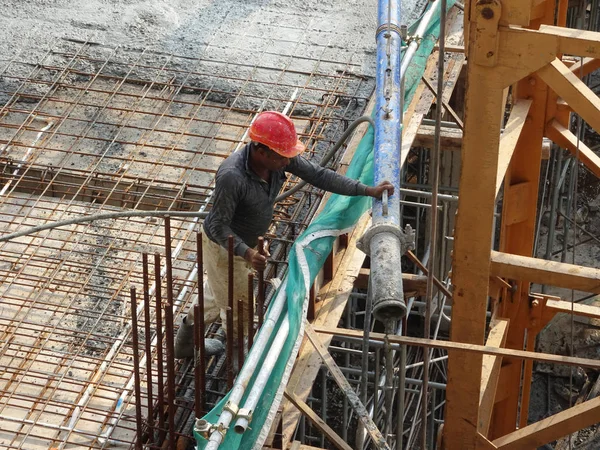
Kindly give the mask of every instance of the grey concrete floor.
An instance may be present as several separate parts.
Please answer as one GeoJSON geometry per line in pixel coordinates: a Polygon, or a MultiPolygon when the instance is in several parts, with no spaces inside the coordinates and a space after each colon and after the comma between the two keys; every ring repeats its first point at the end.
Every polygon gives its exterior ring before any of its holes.
{"type": "MultiPolygon", "coordinates": [[[[260,55],[267,64],[281,64],[281,55],[295,54],[301,56],[346,61],[350,56],[361,74],[373,75],[375,42],[374,35],[377,24],[377,0],[311,0],[299,2],[276,0],[89,0],[0,0],[0,60],[15,58],[29,60],[39,58],[39,52],[53,47],[60,38],[72,38],[95,41],[111,46],[117,45],[151,49],[193,57],[214,57],[234,64],[260,55]]],[[[408,24],[415,20],[427,0],[403,1],[403,20],[408,24]]]]}

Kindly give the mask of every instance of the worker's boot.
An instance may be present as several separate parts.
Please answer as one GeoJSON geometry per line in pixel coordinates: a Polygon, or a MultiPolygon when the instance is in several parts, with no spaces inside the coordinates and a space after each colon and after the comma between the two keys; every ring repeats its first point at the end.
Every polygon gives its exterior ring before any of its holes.
{"type": "MultiPolygon", "coordinates": [[[[183,319],[176,336],[174,348],[174,355],[176,359],[184,359],[193,358],[194,354],[194,342],[193,335],[194,327],[186,322],[187,317],[183,319]]],[[[205,354],[207,357],[220,354],[224,352],[225,348],[223,344],[220,340],[207,338],[209,339],[205,339],[205,354]]]]}

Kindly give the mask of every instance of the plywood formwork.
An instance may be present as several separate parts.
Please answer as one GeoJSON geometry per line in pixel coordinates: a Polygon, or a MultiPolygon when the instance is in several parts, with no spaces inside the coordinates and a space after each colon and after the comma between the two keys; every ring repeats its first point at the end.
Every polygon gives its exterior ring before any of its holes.
{"type": "MultiPolygon", "coordinates": [[[[259,109],[287,109],[309,149],[308,156],[318,155],[338,137],[346,123],[359,113],[373,87],[372,79],[350,73],[356,67],[349,53],[347,62],[324,59],[318,52],[306,55],[289,54],[286,65],[274,67],[256,57],[252,64],[231,66],[211,57],[193,58],[79,42],[62,42],[36,64],[12,60],[2,70],[1,92],[8,101],[0,111],[0,234],[73,217],[131,209],[195,211],[209,209],[214,175],[221,161],[244,144],[247,126],[259,109]]],[[[114,442],[129,445],[136,437],[131,383],[133,370],[128,305],[130,285],[141,286],[141,253],[161,252],[164,244],[163,219],[135,218],[105,220],[53,229],[0,244],[0,366],[0,447],[30,449],[56,447],[98,448],[103,445],[100,436],[107,431],[114,442]]],[[[194,272],[197,221],[172,219],[176,313],[187,308],[197,287],[194,272]]],[[[272,238],[296,236],[314,208],[312,198],[319,195],[308,188],[276,208],[277,224],[272,238]]]]}

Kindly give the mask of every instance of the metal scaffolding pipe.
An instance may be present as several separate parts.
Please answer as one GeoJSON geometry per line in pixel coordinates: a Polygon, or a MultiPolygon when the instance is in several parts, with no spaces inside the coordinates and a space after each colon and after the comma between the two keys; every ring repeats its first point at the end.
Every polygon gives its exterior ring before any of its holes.
{"type": "Polygon", "coordinates": [[[440,0],[436,0],[431,5],[419,23],[419,25],[413,36],[411,36],[411,40],[405,52],[400,69],[400,79],[403,80],[409,66],[418,49],[419,49],[422,38],[427,30],[432,20],[436,15],[439,10],[440,4],[440,0]]]}

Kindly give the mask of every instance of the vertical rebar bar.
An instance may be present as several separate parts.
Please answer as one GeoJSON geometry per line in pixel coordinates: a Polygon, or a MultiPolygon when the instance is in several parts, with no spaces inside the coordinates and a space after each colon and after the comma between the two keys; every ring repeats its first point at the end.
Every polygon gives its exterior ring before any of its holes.
{"type": "Polygon", "coordinates": [[[385,363],[385,368],[386,372],[385,379],[385,416],[386,420],[384,425],[386,441],[387,441],[389,445],[392,434],[393,415],[392,413],[393,407],[393,393],[394,385],[393,381],[394,377],[393,372],[393,362],[394,354],[389,341],[389,335],[394,333],[394,320],[389,320],[386,324],[386,333],[384,339],[385,363]]]}
{"type": "MultiPolygon", "coordinates": [[[[353,311],[355,311],[354,304],[356,300],[354,297],[350,296],[345,312],[346,316],[345,323],[346,328],[350,329],[355,328],[352,320],[354,316],[353,311]]],[[[348,424],[349,418],[348,408],[349,408],[347,396],[343,395],[342,414],[343,415],[342,422],[344,424],[348,424]]],[[[347,442],[348,440],[348,426],[342,426],[342,439],[347,442]]],[[[344,360],[344,364],[346,368],[350,367],[350,353],[345,351],[344,360]]],[[[341,344],[347,348],[352,348],[351,344],[346,343],[341,344]]],[[[366,405],[361,395],[361,401],[363,401],[363,405],[366,405]]]]}
{"type": "Polygon", "coordinates": [[[381,362],[380,360],[381,356],[381,352],[380,348],[376,348],[375,353],[375,376],[374,380],[373,415],[373,419],[375,423],[377,423],[379,414],[379,400],[378,402],[379,394],[379,381],[381,377],[381,362]]]}
{"type": "Polygon", "coordinates": [[[203,318],[201,321],[200,308],[199,304],[193,305],[194,311],[194,336],[195,354],[194,377],[195,409],[194,407],[196,418],[201,418],[205,409],[205,390],[206,386],[205,373],[205,346],[203,328],[203,318]]]}
{"type": "MultiPolygon", "coordinates": [[[[265,291],[264,274],[264,270],[257,271],[258,281],[257,309],[258,321],[258,327],[259,331],[262,326],[264,318],[264,309],[265,291]]],[[[261,255],[265,255],[264,243],[264,239],[262,236],[258,238],[258,250],[261,255]]]]}
{"type": "Polygon", "coordinates": [[[132,324],[132,344],[135,386],[134,387],[135,395],[136,435],[135,446],[136,450],[142,450],[142,435],[143,431],[142,424],[141,399],[140,380],[140,373],[138,339],[137,309],[136,292],[135,287],[131,286],[130,289],[130,300],[132,324]]]}
{"type": "Polygon", "coordinates": [[[158,418],[158,426],[159,430],[158,437],[158,442],[162,443],[165,438],[164,407],[164,381],[163,340],[162,299],[161,274],[161,258],[159,253],[155,253],[154,257],[155,267],[155,296],[156,304],[155,308],[156,316],[157,354],[157,396],[158,418]]]}
{"type": "MultiPolygon", "coordinates": [[[[404,422],[406,378],[406,345],[401,345],[400,354],[398,384],[398,389],[397,396],[398,400],[397,405],[397,430],[396,450],[403,450],[403,444],[404,422]]],[[[403,335],[406,335],[406,327],[407,322],[404,317],[402,331],[403,335]]]]}
{"type": "MultiPolygon", "coordinates": [[[[570,169],[569,182],[567,200],[567,204],[565,210],[565,217],[571,217],[573,208],[573,196],[570,194],[575,190],[576,176],[575,174],[578,162],[576,158],[572,158],[570,162],[571,162],[572,168],[570,169]]],[[[564,235],[562,252],[561,257],[561,262],[565,262],[567,257],[568,246],[570,226],[570,222],[566,219],[563,223],[563,227],[564,235]]],[[[575,205],[574,210],[576,211],[578,205],[575,205]]]]}
{"type": "MultiPolygon", "coordinates": [[[[370,280],[369,281],[365,302],[365,312],[363,328],[363,340],[362,347],[363,351],[361,359],[362,371],[361,377],[360,392],[361,400],[365,406],[367,405],[368,393],[368,363],[369,341],[372,316],[372,294],[370,280]]],[[[364,446],[365,430],[364,426],[360,420],[357,427],[357,448],[361,448],[364,446]]],[[[376,420],[376,416],[374,414],[374,420],[376,420]]],[[[378,382],[375,379],[375,384],[378,382]]]]}
{"type": "Polygon", "coordinates": [[[151,325],[150,303],[149,282],[148,257],[147,253],[142,253],[143,284],[144,310],[145,341],[147,390],[147,407],[149,434],[152,435],[153,415],[153,390],[152,367],[152,348],[151,325]]]}
{"type": "Polygon", "coordinates": [[[195,380],[195,412],[197,418],[201,417],[206,410],[206,396],[205,391],[206,387],[205,368],[205,359],[206,355],[205,340],[204,305],[204,280],[203,257],[203,236],[201,232],[197,232],[196,238],[197,256],[198,300],[194,308],[194,331],[196,351],[195,370],[194,368],[195,380]]]}
{"type": "Polygon", "coordinates": [[[554,163],[554,170],[552,188],[550,210],[548,221],[548,236],[546,246],[545,259],[549,260],[551,258],[552,254],[557,218],[557,211],[560,194],[560,184],[562,167],[563,151],[558,145],[553,145],[554,153],[553,157],[554,163]]]}
{"type": "Polygon", "coordinates": [[[238,351],[238,366],[237,370],[240,371],[244,361],[244,321],[245,317],[243,313],[244,309],[244,302],[243,298],[238,298],[237,305],[237,311],[238,315],[237,319],[238,333],[237,339],[238,351]]]}
{"type": "MultiPolygon", "coordinates": [[[[321,416],[324,422],[327,423],[327,370],[323,365],[321,368],[321,416]]],[[[324,448],[325,446],[325,435],[321,432],[321,447],[324,448]]]]}
{"type": "Polygon", "coordinates": [[[233,373],[234,367],[233,363],[234,331],[233,319],[234,297],[234,240],[232,235],[229,235],[228,240],[228,309],[226,313],[227,350],[227,386],[230,390],[233,386],[233,373]]]}
{"type": "Polygon", "coordinates": [[[166,274],[167,282],[166,286],[167,290],[167,304],[165,308],[165,319],[167,374],[167,408],[169,431],[169,450],[176,450],[175,431],[175,424],[174,419],[176,411],[175,398],[175,377],[174,354],[173,308],[174,304],[171,241],[171,236],[170,217],[165,215],[165,256],[166,274]]]}
{"type": "Polygon", "coordinates": [[[248,353],[253,345],[254,332],[254,277],[253,273],[249,273],[248,276],[248,353]]]}

